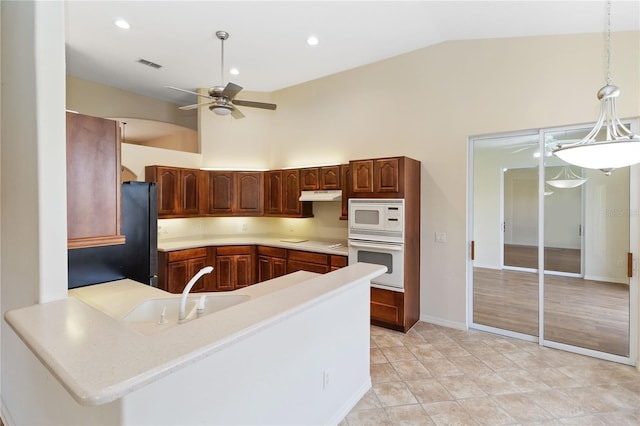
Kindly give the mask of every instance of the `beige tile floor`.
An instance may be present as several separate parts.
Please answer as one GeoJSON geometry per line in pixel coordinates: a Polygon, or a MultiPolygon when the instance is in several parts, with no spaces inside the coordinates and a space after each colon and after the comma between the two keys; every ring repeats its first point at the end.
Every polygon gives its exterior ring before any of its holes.
{"type": "Polygon", "coordinates": [[[544,347],[531,343],[474,330],[462,331],[419,322],[406,334],[371,326],[371,368],[372,388],[343,420],[341,425],[494,425],[531,424],[554,425],[640,425],[640,372],[632,367],[544,347]]]}

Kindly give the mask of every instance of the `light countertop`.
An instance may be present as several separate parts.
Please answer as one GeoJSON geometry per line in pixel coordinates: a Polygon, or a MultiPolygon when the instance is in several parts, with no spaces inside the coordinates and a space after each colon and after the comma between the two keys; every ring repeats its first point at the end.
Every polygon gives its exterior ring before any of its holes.
{"type": "Polygon", "coordinates": [[[260,245],[328,254],[348,256],[348,248],[346,240],[325,240],[278,236],[251,235],[229,236],[218,236],[210,235],[186,237],[158,240],[158,251],[170,251],[193,248],[209,246],[242,245],[260,245]]]}
{"type": "Polygon", "coordinates": [[[152,335],[143,335],[130,328],[120,319],[140,302],[152,298],[176,296],[131,280],[122,280],[70,290],[68,298],[9,311],[5,316],[7,322],[31,351],[81,405],[99,405],[113,401],[176,370],[191,364],[266,327],[270,324],[288,317],[316,303],[338,295],[358,280],[374,278],[384,272],[384,266],[360,263],[322,275],[301,271],[224,294],[242,294],[251,296],[250,300],[152,335]]]}

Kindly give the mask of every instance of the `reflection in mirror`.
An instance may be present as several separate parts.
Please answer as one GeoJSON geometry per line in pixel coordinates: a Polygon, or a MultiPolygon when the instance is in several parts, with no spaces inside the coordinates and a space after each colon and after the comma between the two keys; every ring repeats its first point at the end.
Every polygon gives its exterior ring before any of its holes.
{"type": "Polygon", "coordinates": [[[198,135],[195,130],[170,123],[143,119],[121,117],[117,118],[111,117],[111,119],[124,123],[123,142],[133,144],[196,153],[200,153],[198,135]]]}
{"type": "MultiPolygon", "coordinates": [[[[544,332],[545,340],[622,356],[629,356],[629,325],[630,311],[629,280],[626,275],[626,255],[629,250],[629,168],[616,169],[609,177],[599,170],[581,169],[563,162],[554,156],[545,159],[545,178],[548,182],[564,170],[571,171],[563,175],[576,174],[583,182],[564,183],[554,188],[554,194],[545,198],[545,219],[544,332]]],[[[590,129],[572,129],[545,132],[545,139],[559,143],[581,139],[590,129]]]]}
{"type": "Polygon", "coordinates": [[[538,336],[538,282],[537,261],[538,207],[537,192],[538,172],[536,166],[539,160],[539,133],[473,140],[473,237],[476,257],[473,262],[473,324],[491,327],[531,336],[538,336]],[[532,268],[505,268],[510,253],[504,250],[505,241],[533,247],[534,251],[532,268]]]}

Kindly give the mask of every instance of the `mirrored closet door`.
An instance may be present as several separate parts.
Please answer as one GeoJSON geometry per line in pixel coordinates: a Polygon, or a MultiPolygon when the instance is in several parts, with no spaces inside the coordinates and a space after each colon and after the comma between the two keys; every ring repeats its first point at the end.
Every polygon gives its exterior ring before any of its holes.
{"type": "Polygon", "coordinates": [[[545,345],[626,363],[630,363],[630,337],[634,312],[630,303],[638,281],[628,277],[628,258],[633,249],[630,234],[637,231],[633,215],[638,210],[638,183],[629,167],[614,170],[609,177],[599,170],[582,169],[565,163],[550,153],[557,144],[580,139],[588,132],[589,128],[564,128],[478,138],[471,140],[470,219],[473,259],[471,263],[470,312],[472,327],[533,341],[540,341],[545,345]]]}

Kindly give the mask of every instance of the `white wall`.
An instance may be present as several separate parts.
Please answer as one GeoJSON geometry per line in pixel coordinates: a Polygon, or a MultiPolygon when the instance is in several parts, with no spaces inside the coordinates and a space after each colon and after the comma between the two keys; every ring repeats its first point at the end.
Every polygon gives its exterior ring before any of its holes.
{"type": "MultiPolygon", "coordinates": [[[[66,227],[65,89],[64,38],[64,2],[7,2],[2,4],[1,40],[2,44],[2,130],[0,191],[2,200],[0,217],[1,237],[1,307],[3,316],[7,310],[66,297],[67,288],[66,253],[67,246],[66,227]]],[[[20,393],[22,382],[29,379],[24,367],[29,364],[14,347],[21,343],[3,321],[1,355],[2,405],[3,416],[20,418],[22,412],[32,409],[20,393]]]]}

